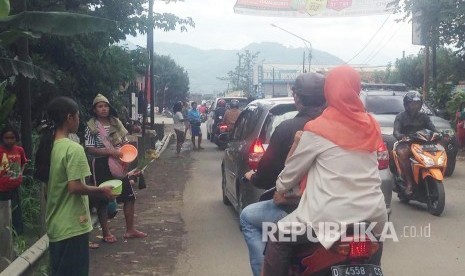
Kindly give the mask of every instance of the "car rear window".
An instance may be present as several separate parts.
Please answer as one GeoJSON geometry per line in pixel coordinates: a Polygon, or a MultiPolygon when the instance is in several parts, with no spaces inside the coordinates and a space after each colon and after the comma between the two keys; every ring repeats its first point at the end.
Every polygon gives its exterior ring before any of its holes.
{"type": "Polygon", "coordinates": [[[369,95],[366,100],[366,108],[368,112],[376,114],[397,114],[404,111],[403,100],[403,96],[385,96],[373,95],[369,95]]]}
{"type": "MultiPolygon", "coordinates": [[[[366,108],[368,112],[375,114],[391,114],[395,115],[403,111],[404,111],[403,101],[404,95],[368,95],[366,99],[366,108]]],[[[422,108],[421,112],[425,113],[429,115],[433,115],[433,113],[429,107],[424,104],[422,108]]]]}
{"type": "Polygon", "coordinates": [[[269,143],[272,135],[278,125],[284,121],[293,118],[297,115],[298,111],[296,111],[294,104],[290,105],[283,105],[271,110],[268,115],[263,126],[260,137],[264,145],[269,143]]]}

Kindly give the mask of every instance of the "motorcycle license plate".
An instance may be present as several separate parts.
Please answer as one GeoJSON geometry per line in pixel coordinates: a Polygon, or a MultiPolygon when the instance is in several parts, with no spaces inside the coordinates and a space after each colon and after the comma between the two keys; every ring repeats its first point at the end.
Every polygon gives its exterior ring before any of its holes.
{"type": "Polygon", "coordinates": [[[422,148],[424,151],[431,152],[439,151],[438,150],[436,145],[423,145],[422,148]]]}
{"type": "Polygon", "coordinates": [[[333,276],[383,276],[383,274],[380,266],[367,264],[363,264],[359,265],[345,265],[335,266],[331,267],[332,275],[333,276]]]}

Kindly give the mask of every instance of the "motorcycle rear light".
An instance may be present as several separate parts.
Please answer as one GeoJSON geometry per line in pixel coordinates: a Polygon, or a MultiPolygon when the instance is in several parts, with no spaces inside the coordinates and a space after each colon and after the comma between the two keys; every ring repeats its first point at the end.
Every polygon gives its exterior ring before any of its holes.
{"type": "Polygon", "coordinates": [[[382,170],[383,169],[387,169],[389,166],[389,152],[385,143],[383,142],[379,147],[377,151],[378,167],[378,169],[382,170]]]}
{"type": "Polygon", "coordinates": [[[224,132],[227,131],[227,125],[225,125],[221,124],[220,126],[219,124],[219,128],[220,132],[224,132]]]}
{"type": "Polygon", "coordinates": [[[370,246],[371,242],[365,241],[367,242],[354,242],[350,243],[350,252],[349,257],[352,258],[360,258],[369,257],[370,250],[370,246]]]}
{"type": "Polygon", "coordinates": [[[248,160],[248,164],[250,169],[255,170],[258,168],[258,164],[260,160],[263,156],[265,150],[262,143],[259,139],[256,139],[252,144],[249,149],[248,160]]]}
{"type": "Polygon", "coordinates": [[[343,242],[338,244],[334,247],[334,251],[340,255],[346,256],[350,259],[355,259],[366,258],[370,257],[376,253],[379,249],[379,244],[376,242],[371,242],[369,239],[364,241],[354,242],[343,242]]]}

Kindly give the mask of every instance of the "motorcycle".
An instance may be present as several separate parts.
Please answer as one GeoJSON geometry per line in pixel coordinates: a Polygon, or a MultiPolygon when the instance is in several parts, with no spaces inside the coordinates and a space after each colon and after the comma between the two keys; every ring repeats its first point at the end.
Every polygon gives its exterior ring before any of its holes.
{"type": "Polygon", "coordinates": [[[431,131],[426,129],[416,132],[405,139],[411,142],[410,148],[413,156],[410,158],[414,182],[413,195],[405,195],[405,181],[401,178],[402,172],[396,150],[399,141],[394,145],[393,156],[395,163],[396,169],[394,173],[394,177],[395,185],[393,190],[397,193],[400,202],[407,203],[412,200],[427,204],[428,210],[432,215],[439,216],[442,214],[445,204],[445,194],[443,182],[444,177],[447,167],[447,155],[445,149],[440,143],[441,136],[431,131]]]}
{"type": "MultiPolygon", "coordinates": [[[[383,274],[380,266],[382,251],[382,243],[370,241],[368,236],[355,229],[361,229],[361,227],[348,226],[346,236],[343,240],[336,241],[329,250],[325,248],[319,243],[317,244],[313,243],[303,244],[297,247],[292,257],[288,275],[311,276],[344,276],[348,275],[373,276],[382,276],[383,274]]],[[[273,188],[264,192],[260,198],[260,201],[272,199],[276,190],[273,188]]],[[[360,224],[366,223],[362,221],[360,224]]]]}
{"type": "Polygon", "coordinates": [[[229,139],[226,138],[228,138],[230,129],[229,129],[228,125],[223,122],[219,122],[221,123],[218,123],[213,134],[214,136],[214,141],[221,150],[222,150],[226,149],[227,145],[229,139]]]}

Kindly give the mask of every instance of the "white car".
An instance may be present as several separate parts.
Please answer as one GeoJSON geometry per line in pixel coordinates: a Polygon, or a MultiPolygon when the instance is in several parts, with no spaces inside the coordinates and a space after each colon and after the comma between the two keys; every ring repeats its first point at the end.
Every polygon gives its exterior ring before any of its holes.
{"type": "Polygon", "coordinates": [[[208,139],[213,142],[213,135],[211,135],[213,132],[213,128],[215,113],[216,108],[219,100],[222,99],[226,101],[226,108],[229,108],[229,103],[234,99],[238,100],[240,104],[239,108],[240,110],[244,109],[247,105],[249,100],[245,97],[222,97],[220,98],[216,98],[213,102],[208,110],[207,121],[206,119],[207,139],[208,139]]]}

